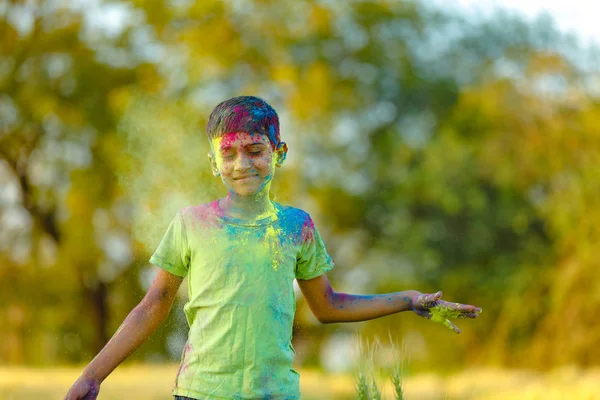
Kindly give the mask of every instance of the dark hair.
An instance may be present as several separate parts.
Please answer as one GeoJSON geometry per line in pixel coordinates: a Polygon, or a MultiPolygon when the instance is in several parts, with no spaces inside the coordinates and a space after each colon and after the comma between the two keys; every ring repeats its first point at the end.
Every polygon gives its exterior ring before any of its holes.
{"type": "Polygon", "coordinates": [[[234,132],[244,132],[252,134],[258,133],[266,135],[269,139],[273,147],[279,146],[280,141],[279,120],[276,111],[265,101],[259,97],[251,96],[239,96],[224,101],[217,105],[211,113],[207,125],[207,133],[209,140],[234,132]]]}

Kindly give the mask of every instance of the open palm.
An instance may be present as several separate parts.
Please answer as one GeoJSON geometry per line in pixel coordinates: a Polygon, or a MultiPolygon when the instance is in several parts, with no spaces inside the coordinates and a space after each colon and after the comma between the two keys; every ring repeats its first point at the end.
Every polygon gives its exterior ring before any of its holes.
{"type": "Polygon", "coordinates": [[[421,294],[413,298],[413,311],[417,314],[434,322],[441,323],[449,329],[457,333],[462,331],[450,321],[451,319],[470,318],[476,318],[483,309],[475,306],[445,301],[441,299],[443,293],[439,291],[434,294],[421,294]]]}

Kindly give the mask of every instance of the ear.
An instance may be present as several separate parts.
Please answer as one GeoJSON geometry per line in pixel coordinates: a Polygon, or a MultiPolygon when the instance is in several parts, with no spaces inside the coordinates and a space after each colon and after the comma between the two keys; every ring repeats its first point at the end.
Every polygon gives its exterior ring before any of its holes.
{"type": "Polygon", "coordinates": [[[286,158],[288,150],[287,144],[285,142],[281,142],[276,150],[276,162],[275,164],[278,168],[282,166],[286,158]]]}
{"type": "Polygon", "coordinates": [[[210,163],[213,175],[217,177],[220,176],[220,173],[218,168],[216,162],[214,155],[211,151],[207,155],[210,163]]]}

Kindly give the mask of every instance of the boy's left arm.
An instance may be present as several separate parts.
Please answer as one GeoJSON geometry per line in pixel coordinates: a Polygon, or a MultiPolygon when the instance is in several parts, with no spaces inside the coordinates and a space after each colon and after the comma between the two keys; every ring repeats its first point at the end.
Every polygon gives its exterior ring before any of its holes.
{"type": "Polygon", "coordinates": [[[441,300],[442,292],[438,292],[434,294],[425,294],[412,290],[386,294],[366,295],[357,295],[334,292],[325,274],[309,280],[296,280],[312,312],[321,323],[350,322],[364,321],[388,315],[402,311],[412,311],[423,317],[442,324],[456,333],[460,333],[460,329],[450,321],[450,318],[476,318],[482,309],[471,305],[449,302],[441,300]]]}

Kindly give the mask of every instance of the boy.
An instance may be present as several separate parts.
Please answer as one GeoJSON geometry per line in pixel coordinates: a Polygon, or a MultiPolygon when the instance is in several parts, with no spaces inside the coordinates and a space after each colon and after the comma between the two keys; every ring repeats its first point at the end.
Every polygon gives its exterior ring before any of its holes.
{"type": "Polygon", "coordinates": [[[334,292],[325,275],[334,265],[309,214],[297,208],[282,205],[270,200],[269,193],[275,169],[283,164],[288,150],[286,143],[280,141],[278,116],[273,108],[260,98],[242,95],[222,102],[211,113],[207,127],[211,150],[208,155],[213,174],[219,177],[228,189],[228,196],[209,203],[182,209],[175,216],[150,262],[161,268],[143,300],[132,311],[105,347],[85,369],[66,396],[65,400],[96,399],[102,381],[157,328],[169,313],[179,286],[186,275],[189,280],[189,299],[184,309],[190,328],[173,392],[175,399],[300,399],[299,375],[292,367],[294,352],[291,341],[295,302],[293,283],[295,278],[315,317],[323,323],[363,321],[410,309],[419,315],[441,323],[458,333],[458,329],[447,318],[474,317],[482,310],[473,306],[441,301],[442,293],[422,294],[413,290],[381,295],[353,295],[334,292]]]}

